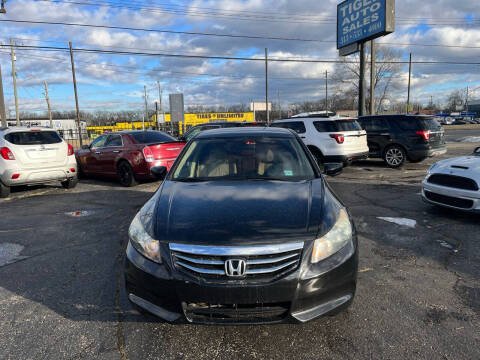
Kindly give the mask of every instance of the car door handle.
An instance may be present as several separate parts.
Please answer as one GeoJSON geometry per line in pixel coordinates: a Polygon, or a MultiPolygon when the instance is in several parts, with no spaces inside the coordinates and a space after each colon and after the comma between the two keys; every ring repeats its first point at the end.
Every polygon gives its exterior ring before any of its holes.
{"type": "Polygon", "coordinates": [[[303,136],[299,136],[303,139],[307,138],[304,136],[303,136]]]}
{"type": "Polygon", "coordinates": [[[101,152],[99,151],[95,151],[95,154],[101,154],[101,152]]]}
{"type": "Polygon", "coordinates": [[[113,150],[113,153],[120,153],[120,150],[113,150]]]}

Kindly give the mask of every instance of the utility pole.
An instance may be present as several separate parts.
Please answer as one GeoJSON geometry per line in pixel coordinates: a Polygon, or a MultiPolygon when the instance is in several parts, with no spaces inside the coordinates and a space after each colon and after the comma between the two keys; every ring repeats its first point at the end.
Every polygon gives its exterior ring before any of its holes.
{"type": "Polygon", "coordinates": [[[14,48],[14,43],[12,37],[10,40],[11,48],[11,52],[12,72],[14,91],[15,104],[16,118],[16,126],[20,126],[19,112],[18,99],[17,89],[16,76],[16,65],[15,67],[16,58],[14,48]]]}
{"type": "Polygon", "coordinates": [[[265,48],[265,95],[266,115],[266,120],[268,126],[270,122],[270,121],[268,101],[269,101],[268,98],[268,48],[265,48]]]}
{"type": "Polygon", "coordinates": [[[410,99],[411,83],[412,65],[412,55],[410,52],[409,61],[409,69],[408,86],[407,104],[407,106],[406,113],[408,114],[409,113],[410,103],[410,99]]]}
{"type": "Polygon", "coordinates": [[[76,108],[76,115],[77,129],[79,136],[80,147],[83,145],[81,129],[80,120],[80,112],[79,107],[78,96],[76,78],[75,68],[74,61],[72,46],[72,42],[69,42],[69,46],[71,61],[72,73],[74,89],[76,108]]]}
{"type": "Polygon", "coordinates": [[[328,72],[326,69],[325,74],[325,108],[326,114],[328,117],[328,72]]]}
{"type": "Polygon", "coordinates": [[[158,103],[159,102],[155,101],[155,106],[156,122],[155,127],[158,131],[159,129],[159,118],[158,103]]]}
{"type": "Polygon", "coordinates": [[[376,73],[375,69],[376,57],[375,40],[371,40],[371,52],[370,73],[370,112],[369,110],[370,115],[374,115],[375,113],[375,79],[376,73]]]}
{"type": "Polygon", "coordinates": [[[48,85],[46,79],[44,82],[45,89],[45,93],[47,105],[49,118],[50,126],[50,128],[54,129],[53,128],[52,114],[51,111],[50,102],[48,90],[48,85]]]}
{"type": "MultiPolygon", "coordinates": [[[[144,119],[147,119],[148,122],[148,110],[147,93],[146,87],[144,84],[144,91],[145,107],[145,115],[144,119]]],[[[145,130],[144,128],[144,124],[143,126],[143,130],[145,130]]]]}
{"type": "Polygon", "coordinates": [[[466,92],[466,98],[465,107],[467,112],[468,112],[468,108],[469,92],[469,88],[467,85],[466,92]]]}
{"type": "MultiPolygon", "coordinates": [[[[159,113],[162,113],[162,122],[165,122],[165,119],[162,108],[162,93],[160,81],[157,80],[157,84],[159,93],[159,113]]],[[[158,123],[158,119],[157,117],[157,121],[158,123]]]]}
{"type": "Polygon", "coordinates": [[[3,127],[7,127],[7,122],[5,104],[4,99],[3,84],[1,68],[1,63],[0,66],[0,110],[1,126],[3,127]]]}
{"type": "Polygon", "coordinates": [[[360,57],[360,65],[359,86],[359,95],[358,112],[358,116],[363,116],[365,113],[365,51],[365,42],[361,42],[360,57]]]}
{"type": "Polygon", "coordinates": [[[280,90],[277,90],[278,102],[278,109],[279,121],[282,118],[281,111],[280,94],[280,90]]]}

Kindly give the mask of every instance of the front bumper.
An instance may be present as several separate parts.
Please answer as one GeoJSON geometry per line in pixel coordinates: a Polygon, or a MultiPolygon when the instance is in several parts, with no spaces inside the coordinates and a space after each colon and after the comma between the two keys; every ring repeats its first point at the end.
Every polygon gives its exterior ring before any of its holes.
{"type": "MultiPolygon", "coordinates": [[[[175,269],[171,264],[157,264],[144,257],[128,244],[125,262],[125,278],[127,294],[132,302],[153,314],[171,323],[228,324],[247,324],[258,323],[265,324],[278,323],[305,322],[331,312],[341,310],[352,302],[355,294],[358,265],[357,241],[355,237],[353,242],[329,258],[312,266],[305,258],[295,271],[278,280],[266,283],[258,283],[242,280],[226,282],[208,282],[204,279],[194,278],[175,269]]],[[[310,254],[309,249],[305,248],[304,252],[310,254]]]]}
{"type": "Polygon", "coordinates": [[[65,165],[60,167],[56,167],[40,169],[36,169],[8,168],[1,174],[0,179],[3,184],[7,186],[32,185],[42,184],[52,182],[64,181],[70,178],[75,178],[77,175],[77,165],[76,164],[65,165]],[[14,174],[19,174],[19,178],[11,179],[14,174]],[[72,168],[76,171],[71,171],[72,168]]]}
{"type": "Polygon", "coordinates": [[[480,213],[480,191],[475,191],[465,190],[449,187],[429,183],[426,179],[422,183],[422,197],[424,201],[432,204],[464,211],[480,213]]]}

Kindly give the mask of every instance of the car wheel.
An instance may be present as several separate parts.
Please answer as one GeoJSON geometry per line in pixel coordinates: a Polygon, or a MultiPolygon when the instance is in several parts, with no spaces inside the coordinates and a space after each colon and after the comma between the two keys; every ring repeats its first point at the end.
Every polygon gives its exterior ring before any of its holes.
{"type": "Polygon", "coordinates": [[[126,187],[131,187],[136,185],[137,183],[134,174],[134,172],[131,166],[128,162],[124,161],[123,161],[119,163],[118,168],[118,174],[120,181],[121,184],[126,187]]]}
{"type": "Polygon", "coordinates": [[[405,161],[406,157],[406,153],[402,147],[396,145],[392,145],[385,150],[384,155],[383,157],[385,162],[389,167],[393,168],[397,168],[403,165],[405,161]]]}
{"type": "Polygon", "coordinates": [[[61,182],[62,187],[66,189],[71,189],[75,188],[78,182],[78,179],[76,178],[71,178],[65,181],[61,182]]]}
{"type": "Polygon", "coordinates": [[[316,160],[319,166],[322,166],[324,162],[324,158],[322,154],[318,149],[313,147],[311,149],[309,146],[309,149],[312,154],[316,160]]]}
{"type": "Polygon", "coordinates": [[[1,182],[0,183],[0,198],[7,198],[10,194],[10,187],[9,187],[5,185],[1,182]]]}

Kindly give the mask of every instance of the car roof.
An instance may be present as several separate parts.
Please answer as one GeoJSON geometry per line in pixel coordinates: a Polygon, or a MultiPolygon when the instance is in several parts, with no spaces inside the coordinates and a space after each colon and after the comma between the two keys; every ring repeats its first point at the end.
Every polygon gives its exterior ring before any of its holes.
{"type": "Polygon", "coordinates": [[[366,115],[358,117],[360,118],[365,118],[369,117],[377,118],[381,117],[382,118],[401,117],[410,118],[431,118],[435,116],[435,115],[415,114],[386,114],[384,115],[366,115]]]}
{"type": "Polygon", "coordinates": [[[56,131],[55,129],[44,127],[33,127],[17,126],[14,126],[10,127],[4,127],[0,128],[0,131],[6,134],[7,133],[25,131],[56,131]]]}
{"type": "Polygon", "coordinates": [[[296,121],[329,121],[350,120],[355,120],[357,119],[353,117],[349,117],[338,115],[333,115],[335,116],[323,117],[312,117],[314,116],[299,117],[299,116],[286,119],[277,120],[272,123],[275,123],[289,122],[296,121]]]}
{"type": "Polygon", "coordinates": [[[195,138],[198,139],[222,137],[252,136],[265,136],[288,137],[294,137],[293,131],[286,129],[281,128],[261,127],[235,127],[233,128],[221,128],[209,130],[204,131],[199,133],[195,138]]]}

